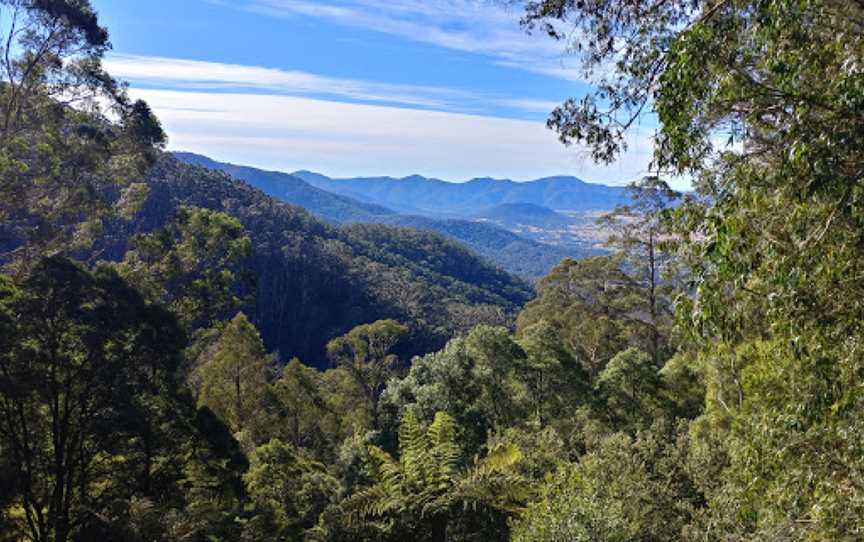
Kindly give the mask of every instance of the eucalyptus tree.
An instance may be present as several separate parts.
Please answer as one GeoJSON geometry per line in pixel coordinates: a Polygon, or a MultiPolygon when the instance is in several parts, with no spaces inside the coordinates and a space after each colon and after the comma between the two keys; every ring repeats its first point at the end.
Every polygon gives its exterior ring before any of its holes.
{"type": "Polygon", "coordinates": [[[3,0],[0,4],[0,183],[0,214],[6,236],[13,240],[4,249],[3,262],[16,264],[22,276],[44,251],[73,253],[76,248],[86,247],[97,237],[106,215],[128,216],[135,211],[146,193],[146,186],[135,181],[151,163],[166,137],[146,102],[130,100],[123,86],[104,71],[101,60],[111,46],[107,30],[99,24],[97,14],[88,0],[3,0]]]}
{"type": "Polygon", "coordinates": [[[674,314],[674,298],[680,291],[680,270],[673,251],[676,245],[669,216],[683,195],[671,189],[666,182],[656,177],[647,177],[630,184],[627,191],[630,201],[619,205],[611,212],[600,218],[599,222],[612,231],[605,244],[622,256],[624,270],[633,276],[637,295],[643,298],[641,310],[647,331],[648,339],[647,349],[655,365],[660,367],[671,352],[670,338],[674,314]]]}
{"type": "Polygon", "coordinates": [[[184,206],[179,208],[165,226],[153,232],[132,237],[130,249],[116,268],[152,300],[170,308],[190,332],[211,327],[218,322],[228,318],[249,301],[253,277],[248,268],[252,247],[251,237],[241,223],[229,214],[201,208],[184,206]]]}
{"type": "Polygon", "coordinates": [[[597,161],[613,161],[626,146],[627,130],[647,111],[659,119],[652,167],[657,174],[680,174],[691,178],[698,194],[677,210],[686,261],[692,269],[694,299],[682,304],[682,316],[693,338],[702,343],[709,391],[722,383],[733,383],[735,401],[720,407],[724,415],[702,420],[698,434],[726,448],[728,464],[720,468],[721,488],[713,488],[706,528],[718,537],[765,539],[783,535],[814,539],[853,539],[860,529],[864,491],[859,481],[864,459],[859,443],[862,397],[858,383],[864,364],[861,348],[864,284],[864,175],[864,71],[864,4],[856,0],[535,0],[527,2],[524,24],[570,42],[597,88],[584,98],[569,100],[550,115],[549,124],[565,143],[588,145],[597,161]]]}
{"type": "Polygon", "coordinates": [[[254,442],[261,438],[266,420],[263,409],[269,384],[273,376],[269,358],[258,331],[241,311],[228,323],[215,346],[214,351],[204,359],[196,369],[196,378],[200,381],[199,406],[206,406],[218,416],[231,430],[235,435],[247,437],[254,442]]]}
{"type": "Polygon", "coordinates": [[[398,358],[391,351],[398,342],[408,334],[408,328],[394,320],[381,320],[371,323],[357,326],[346,334],[331,340],[327,345],[328,356],[338,366],[346,370],[365,397],[368,409],[371,414],[374,428],[378,429],[378,403],[387,381],[393,374],[398,358]]]}
{"type": "Polygon", "coordinates": [[[519,315],[517,322],[518,333],[521,337],[532,326],[544,321],[556,329],[563,344],[582,365],[592,378],[596,377],[612,357],[629,346],[646,347],[646,327],[641,316],[645,309],[638,282],[624,270],[621,255],[591,257],[581,260],[565,259],[538,283],[538,294],[519,315]]]}

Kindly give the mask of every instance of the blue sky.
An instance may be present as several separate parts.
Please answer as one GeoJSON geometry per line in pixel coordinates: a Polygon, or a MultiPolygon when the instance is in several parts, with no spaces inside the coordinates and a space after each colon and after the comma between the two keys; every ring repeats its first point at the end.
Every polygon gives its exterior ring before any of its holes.
{"type": "Polygon", "coordinates": [[[114,48],[106,63],[111,73],[130,82],[134,94],[148,100],[162,120],[170,139],[169,148],[203,153],[219,159],[285,171],[308,169],[334,176],[421,174],[456,181],[482,176],[527,180],[553,174],[573,174],[590,181],[618,184],[630,181],[645,172],[650,153],[651,122],[647,121],[632,136],[631,151],[612,167],[592,164],[583,150],[563,147],[543,124],[548,111],[567,96],[582,96],[588,87],[564,45],[541,35],[527,35],[519,26],[520,10],[491,0],[146,0],[93,0],[110,32],[114,48]]]}

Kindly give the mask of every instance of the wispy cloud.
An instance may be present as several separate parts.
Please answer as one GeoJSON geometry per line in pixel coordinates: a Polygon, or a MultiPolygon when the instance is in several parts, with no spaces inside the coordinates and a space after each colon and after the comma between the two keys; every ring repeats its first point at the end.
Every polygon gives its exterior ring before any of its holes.
{"type": "Polygon", "coordinates": [[[151,104],[170,135],[170,148],[203,153],[220,159],[286,171],[301,169],[316,170],[332,176],[385,175],[405,176],[415,173],[451,180],[464,180],[480,175],[525,180],[549,175],[570,174],[595,182],[620,183],[631,181],[645,172],[651,153],[650,134],[634,134],[630,151],[620,163],[612,166],[596,166],[584,153],[562,147],[542,122],[376,105],[346,103],[299,97],[148,89],[133,89],[134,95],[145,99],[151,104]]]}
{"type": "Polygon", "coordinates": [[[330,77],[302,71],[289,71],[271,68],[172,58],[129,55],[112,55],[105,60],[106,68],[114,75],[129,81],[138,88],[167,89],[193,91],[246,92],[266,94],[318,97],[355,102],[377,103],[454,112],[477,113],[539,118],[544,117],[558,105],[556,101],[494,95],[484,92],[442,87],[394,84],[330,77]]]}
{"type": "Polygon", "coordinates": [[[503,99],[497,100],[498,104],[504,107],[522,111],[547,115],[562,103],[558,101],[527,99],[516,98],[514,99],[503,99]]]}
{"type": "Polygon", "coordinates": [[[567,56],[564,45],[544,35],[527,35],[520,26],[518,4],[509,7],[503,2],[491,0],[239,0],[237,5],[247,10],[274,17],[290,17],[303,16],[323,19],[345,26],[362,28],[459,51],[489,56],[494,63],[571,80],[581,80],[583,75],[575,60],[567,56]]]}
{"type": "Polygon", "coordinates": [[[127,55],[112,55],[104,62],[110,73],[140,86],[194,90],[238,90],[262,92],[272,94],[311,95],[342,98],[357,101],[386,103],[438,109],[454,109],[461,103],[474,98],[471,94],[455,89],[408,85],[398,85],[322,76],[302,71],[290,71],[261,67],[170,58],[127,55]]]}

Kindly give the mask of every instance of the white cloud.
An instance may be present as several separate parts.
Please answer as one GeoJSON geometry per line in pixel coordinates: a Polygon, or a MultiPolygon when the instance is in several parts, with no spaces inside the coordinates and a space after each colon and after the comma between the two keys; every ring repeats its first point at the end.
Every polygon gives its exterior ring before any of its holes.
{"type": "Polygon", "coordinates": [[[453,109],[460,102],[472,99],[472,95],[458,90],[439,87],[400,85],[327,77],[301,71],[287,71],[278,69],[182,59],[128,55],[112,55],[105,60],[106,69],[115,76],[150,86],[203,90],[252,90],[270,93],[304,95],[315,94],[361,101],[379,102],[440,109],[453,109]]]}
{"type": "Polygon", "coordinates": [[[466,180],[473,177],[486,176],[524,180],[559,174],[575,175],[589,181],[618,184],[631,181],[644,173],[650,158],[651,142],[647,134],[634,133],[629,152],[614,166],[596,166],[584,153],[564,148],[541,122],[383,106],[345,103],[289,96],[194,92],[136,89],[133,94],[148,101],[162,121],[170,138],[170,149],[198,152],[227,161],[286,171],[309,169],[333,176],[381,175],[405,176],[414,173],[451,180],[466,180]]]}
{"type": "Polygon", "coordinates": [[[548,114],[561,104],[562,102],[557,101],[526,99],[502,99],[496,101],[500,105],[510,108],[527,112],[548,114]]]}
{"type": "Polygon", "coordinates": [[[498,64],[571,80],[582,80],[584,76],[575,59],[566,55],[565,45],[542,34],[528,35],[519,25],[520,14],[518,3],[508,8],[506,2],[491,0],[243,0],[237,4],[245,9],[270,16],[281,17],[304,16],[325,19],[340,25],[366,29],[397,36],[401,38],[455,50],[489,56],[498,64]]]}

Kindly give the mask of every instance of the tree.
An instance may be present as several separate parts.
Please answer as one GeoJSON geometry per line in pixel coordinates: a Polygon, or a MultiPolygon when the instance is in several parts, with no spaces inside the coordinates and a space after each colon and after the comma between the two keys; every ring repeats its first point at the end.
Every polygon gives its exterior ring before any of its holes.
{"type": "Polygon", "coordinates": [[[442,350],[413,359],[408,373],[402,378],[391,378],[381,399],[386,411],[392,408],[397,419],[410,412],[424,423],[431,423],[436,413],[442,411],[453,417],[461,431],[460,439],[468,453],[477,449],[486,441],[487,433],[493,420],[490,412],[486,411],[477,399],[481,396],[480,383],[475,377],[476,361],[468,352],[465,338],[454,338],[442,350]]]}
{"type": "Polygon", "coordinates": [[[614,426],[620,429],[630,429],[648,426],[664,409],[663,398],[661,393],[662,383],[659,373],[648,355],[638,350],[631,348],[616,355],[599,376],[596,383],[603,406],[603,415],[609,419],[614,426]]]}
{"type": "Polygon", "coordinates": [[[101,59],[110,46],[107,31],[101,26],[89,0],[3,0],[0,5],[3,32],[0,36],[0,143],[0,219],[13,243],[3,257],[4,263],[14,262],[21,277],[41,254],[70,253],[93,242],[101,228],[101,219],[109,215],[130,216],[147,192],[143,184],[132,183],[151,163],[166,137],[146,102],[130,100],[122,86],[102,70],[101,59]]]}
{"type": "Polygon", "coordinates": [[[519,336],[532,325],[545,321],[556,329],[565,345],[593,378],[599,374],[607,362],[618,352],[630,346],[640,346],[644,341],[644,324],[639,317],[640,299],[638,287],[633,278],[623,271],[620,257],[599,256],[580,260],[565,259],[538,283],[538,297],[529,303],[520,314],[517,323],[519,336]]]}
{"type": "Polygon", "coordinates": [[[463,449],[470,454],[478,453],[485,443],[490,430],[504,428],[519,422],[528,413],[531,400],[518,372],[526,368],[526,354],[505,329],[478,325],[468,336],[450,340],[443,350],[414,359],[407,375],[402,379],[394,378],[389,381],[384,396],[384,403],[403,417],[409,412],[425,423],[431,423],[438,411],[445,412],[456,420],[463,449]]]}
{"type": "Polygon", "coordinates": [[[5,347],[0,355],[0,447],[16,472],[11,488],[20,511],[22,535],[36,541],[65,541],[91,527],[115,499],[128,499],[132,490],[148,494],[148,481],[154,477],[151,454],[139,449],[139,443],[153,443],[146,429],[155,416],[151,404],[174,393],[173,380],[184,335],[169,312],[145,303],[141,296],[109,270],[91,274],[63,259],[47,259],[38,264],[19,288],[3,287],[0,314],[5,347]]]}
{"type": "Polygon", "coordinates": [[[260,514],[245,529],[245,535],[251,539],[288,539],[292,540],[307,539],[310,532],[317,524],[319,516],[338,494],[341,488],[339,482],[328,474],[324,466],[307,457],[295,448],[278,440],[274,439],[255,450],[251,457],[250,467],[244,478],[249,496],[260,514]]]}
{"type": "Polygon", "coordinates": [[[333,407],[328,400],[322,377],[316,369],[305,366],[295,357],[283,369],[280,376],[272,385],[268,393],[266,408],[270,413],[274,422],[269,433],[296,448],[308,450],[317,457],[331,459],[338,439],[339,421],[333,407]]]}
{"type": "Polygon", "coordinates": [[[698,506],[700,497],[683,468],[687,442],[676,439],[676,435],[658,427],[633,438],[619,433],[604,438],[595,449],[580,458],[578,462],[561,464],[557,472],[542,484],[539,498],[528,505],[527,510],[515,524],[512,539],[517,542],[555,542],[565,540],[577,542],[621,542],[641,540],[678,540],[698,506]]]}
{"type": "Polygon", "coordinates": [[[556,416],[590,400],[590,384],[587,372],[564,346],[556,329],[544,320],[525,328],[518,342],[526,354],[524,367],[517,369],[518,378],[527,385],[531,405],[534,409],[534,416],[542,425],[551,421],[552,417],[556,416]]]}
{"type": "Polygon", "coordinates": [[[334,363],[348,372],[358,387],[362,390],[367,402],[367,407],[372,415],[373,427],[378,428],[378,401],[398,359],[390,350],[408,333],[408,328],[393,320],[380,320],[369,324],[359,325],[346,334],[330,341],[327,345],[327,351],[330,358],[334,363]]]}
{"type": "Polygon", "coordinates": [[[644,108],[652,107],[660,121],[653,160],[656,172],[689,174],[699,192],[676,211],[687,265],[693,269],[693,298],[681,304],[685,324],[707,365],[706,417],[694,423],[699,453],[720,446],[719,457],[705,454],[720,479],[717,498],[710,502],[712,523],[705,528],[713,537],[767,539],[779,535],[816,539],[843,539],[857,536],[862,498],[857,451],[838,459],[836,450],[857,450],[862,406],[857,376],[864,365],[858,346],[864,307],[858,302],[864,290],[862,203],[862,79],[858,67],[864,55],[861,27],[864,7],[860,2],[777,0],[585,2],[541,0],[530,3],[525,22],[544,25],[551,31],[565,20],[576,25],[583,42],[582,57],[588,67],[612,68],[593,99],[568,102],[549,119],[565,141],[588,143],[600,159],[612,159],[619,150],[623,131],[644,108]],[[725,438],[730,427],[748,436],[737,439],[725,438]]]}
{"type": "Polygon", "coordinates": [[[678,287],[678,271],[675,267],[674,256],[665,246],[671,244],[671,229],[668,215],[682,195],[670,189],[667,183],[655,177],[649,177],[633,183],[627,188],[631,203],[619,205],[611,212],[600,219],[600,223],[610,228],[613,233],[605,243],[623,256],[623,263],[627,273],[633,276],[637,291],[643,298],[643,311],[647,313],[646,322],[648,338],[648,351],[656,367],[661,367],[670,350],[669,342],[674,310],[673,303],[678,287]]]}
{"type": "Polygon", "coordinates": [[[127,252],[117,270],[134,283],[154,301],[167,305],[190,330],[208,327],[245,303],[251,277],[245,267],[252,250],[251,238],[238,220],[228,214],[195,207],[179,207],[167,226],[154,233],[135,237],[132,241],[133,249],[127,252]]]}
{"type": "Polygon", "coordinates": [[[259,435],[264,397],[272,375],[267,353],[255,327],[251,324],[243,313],[238,313],[229,323],[219,339],[211,356],[203,361],[197,370],[201,384],[198,402],[200,406],[206,406],[225,422],[234,434],[240,435],[246,432],[254,441],[259,435]]]}

